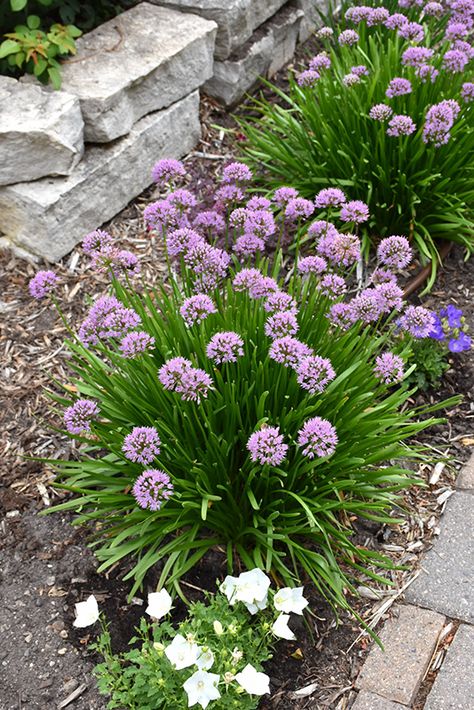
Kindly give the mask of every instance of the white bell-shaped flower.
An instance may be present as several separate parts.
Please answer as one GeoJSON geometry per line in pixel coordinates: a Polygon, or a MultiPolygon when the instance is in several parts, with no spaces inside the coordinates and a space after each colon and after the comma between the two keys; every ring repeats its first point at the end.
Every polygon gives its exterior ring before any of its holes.
{"type": "Polygon", "coordinates": [[[270,680],[269,676],[262,672],[257,671],[251,664],[247,664],[241,673],[236,674],[235,679],[240,686],[248,693],[252,695],[263,695],[271,692],[269,685],[270,680]]]}
{"type": "Polygon", "coordinates": [[[176,670],[180,670],[186,668],[195,664],[201,652],[199,645],[187,639],[180,634],[177,634],[169,645],[165,649],[165,654],[176,670]]]}
{"type": "Polygon", "coordinates": [[[288,622],[291,616],[281,613],[276,620],[272,626],[272,632],[277,636],[289,640],[295,640],[295,635],[288,626],[288,622]]]}
{"type": "Polygon", "coordinates": [[[219,675],[202,670],[198,670],[182,685],[188,697],[188,708],[196,704],[200,704],[202,708],[207,708],[210,701],[219,699],[221,695],[217,687],[220,677],[219,675]]]}
{"type": "Polygon", "coordinates": [[[274,597],[274,605],[277,610],[286,613],[293,613],[301,615],[309,602],[303,595],[303,587],[289,588],[291,587],[286,587],[279,590],[274,597]]]}
{"type": "Polygon", "coordinates": [[[75,605],[76,617],[72,625],[77,628],[84,628],[93,624],[99,619],[99,613],[98,604],[94,595],[90,595],[86,601],[77,603],[75,605]]]}
{"type": "Polygon", "coordinates": [[[145,613],[156,619],[159,619],[165,616],[169,613],[172,606],[172,599],[166,589],[162,589],[161,591],[148,594],[148,606],[145,613]]]}

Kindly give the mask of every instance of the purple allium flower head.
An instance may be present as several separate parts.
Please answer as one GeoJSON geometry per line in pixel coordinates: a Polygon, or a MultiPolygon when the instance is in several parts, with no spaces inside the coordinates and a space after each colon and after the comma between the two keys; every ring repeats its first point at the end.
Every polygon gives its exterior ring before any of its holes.
{"type": "Polygon", "coordinates": [[[328,70],[331,66],[331,60],[327,53],[323,51],[314,56],[309,62],[309,66],[310,70],[317,72],[321,72],[323,70],[328,70]]]}
{"type": "Polygon", "coordinates": [[[431,65],[427,64],[422,64],[415,69],[416,76],[424,83],[430,80],[433,84],[440,72],[431,65]]]}
{"type": "Polygon", "coordinates": [[[296,334],[299,328],[295,312],[293,311],[279,311],[268,317],[264,329],[266,335],[273,339],[279,339],[288,336],[292,336],[296,334]]]}
{"type": "Polygon", "coordinates": [[[428,337],[435,324],[435,314],[431,311],[421,306],[413,306],[411,305],[406,308],[404,313],[400,319],[399,324],[401,328],[409,333],[416,338],[424,338],[428,337]]]}
{"type": "Polygon", "coordinates": [[[371,13],[373,9],[372,7],[361,5],[363,6],[353,6],[348,9],[345,14],[345,19],[355,24],[358,24],[362,22],[367,20],[371,13]]]}
{"type": "Polygon", "coordinates": [[[255,268],[245,268],[235,274],[232,284],[234,291],[242,291],[249,290],[260,282],[264,278],[262,272],[255,268]]]}
{"type": "Polygon", "coordinates": [[[445,33],[445,40],[450,41],[463,40],[469,35],[470,29],[465,23],[461,22],[452,21],[448,23],[445,33]]]}
{"type": "Polygon", "coordinates": [[[415,42],[422,42],[424,39],[424,31],[423,26],[418,23],[414,22],[407,22],[401,26],[398,30],[398,34],[403,38],[415,42]]]}
{"type": "Polygon", "coordinates": [[[313,354],[311,348],[299,340],[290,336],[285,336],[281,338],[274,339],[269,349],[269,357],[276,362],[287,367],[296,368],[302,358],[313,354]]]}
{"type": "Polygon", "coordinates": [[[216,191],[214,198],[215,203],[219,206],[220,205],[227,207],[228,205],[232,205],[239,202],[242,202],[244,198],[244,193],[242,189],[237,185],[229,183],[222,186],[216,191]]]}
{"type": "Polygon", "coordinates": [[[180,210],[186,210],[195,207],[197,203],[196,197],[187,189],[179,189],[170,193],[167,197],[167,201],[176,207],[180,210]]]}
{"type": "Polygon", "coordinates": [[[122,451],[127,459],[135,463],[146,465],[150,463],[159,455],[161,442],[157,430],[153,427],[134,427],[131,433],[126,436],[123,443],[122,451]]]}
{"type": "Polygon", "coordinates": [[[236,362],[239,357],[243,356],[244,352],[243,346],[244,344],[243,339],[236,333],[232,331],[220,332],[213,335],[207,346],[206,351],[207,357],[213,360],[216,364],[236,362]]]}
{"type": "Polygon", "coordinates": [[[302,274],[306,274],[310,273],[319,275],[324,272],[327,268],[327,262],[324,258],[317,256],[309,256],[303,258],[298,261],[297,265],[298,271],[302,274]]]}
{"type": "Polygon", "coordinates": [[[327,26],[323,26],[323,27],[319,29],[316,33],[316,36],[321,39],[331,39],[334,33],[334,31],[331,27],[327,26]]]}
{"type": "Polygon", "coordinates": [[[176,229],[181,226],[185,226],[176,206],[166,200],[160,200],[151,204],[146,207],[143,214],[144,220],[148,228],[157,232],[160,234],[165,231],[171,229],[176,229]]]}
{"type": "Polygon", "coordinates": [[[413,120],[408,115],[399,114],[394,116],[389,122],[386,134],[392,137],[397,137],[406,136],[412,134],[416,129],[416,125],[413,120]]]}
{"type": "Polygon", "coordinates": [[[394,310],[400,310],[403,306],[403,291],[397,284],[392,281],[380,284],[375,287],[380,306],[381,313],[388,313],[394,310]]]}
{"type": "Polygon", "coordinates": [[[193,226],[198,229],[208,230],[210,233],[221,234],[225,231],[225,220],[219,213],[213,210],[199,212],[193,222],[193,226]]]}
{"type": "Polygon", "coordinates": [[[355,235],[344,233],[339,233],[322,245],[326,256],[335,264],[348,267],[361,259],[361,246],[360,239],[355,235]]]}
{"type": "Polygon", "coordinates": [[[386,283],[397,283],[396,276],[391,271],[378,267],[373,271],[371,278],[371,283],[377,286],[378,285],[386,283]]]}
{"type": "Polygon", "coordinates": [[[313,213],[315,208],[313,202],[300,197],[297,197],[292,199],[286,204],[285,215],[289,220],[297,220],[301,218],[308,219],[313,213]]]}
{"type": "Polygon", "coordinates": [[[166,244],[167,250],[170,256],[177,257],[188,252],[189,250],[198,245],[205,244],[203,237],[197,232],[189,228],[181,228],[170,232],[167,237],[166,244]]]}
{"type": "Polygon", "coordinates": [[[444,14],[444,9],[442,4],[438,2],[429,2],[424,6],[424,11],[425,15],[431,16],[440,17],[444,14]]]}
{"type": "Polygon", "coordinates": [[[250,452],[252,461],[265,465],[277,466],[281,464],[285,458],[288,448],[280,431],[279,427],[269,427],[267,426],[252,434],[248,440],[247,444],[247,448],[250,452]]]}
{"type": "Polygon", "coordinates": [[[351,67],[350,72],[352,74],[354,74],[361,77],[363,76],[367,76],[369,75],[369,71],[366,65],[357,65],[351,67]]]}
{"type": "Polygon", "coordinates": [[[286,311],[297,312],[297,304],[290,294],[283,291],[275,291],[266,298],[264,304],[264,310],[272,314],[278,311],[286,311]]]}
{"type": "Polygon", "coordinates": [[[337,433],[335,428],[329,421],[319,417],[314,417],[306,421],[298,433],[298,444],[302,449],[302,453],[309,458],[329,456],[333,454],[336,448],[338,441],[337,433]]]}
{"type": "Polygon", "coordinates": [[[343,191],[338,188],[325,188],[318,193],[315,198],[315,205],[317,209],[322,209],[333,206],[336,207],[346,202],[346,197],[343,191]]]}
{"type": "Polygon", "coordinates": [[[201,242],[191,247],[185,254],[184,257],[185,262],[194,272],[199,277],[198,282],[205,290],[216,287],[220,279],[225,277],[230,260],[230,256],[225,252],[204,242],[201,242]]]}
{"type": "Polygon", "coordinates": [[[408,94],[412,93],[412,87],[411,82],[407,79],[400,77],[396,77],[391,80],[387,89],[385,93],[387,97],[391,98],[408,94]]]}
{"type": "Polygon", "coordinates": [[[253,196],[247,203],[246,208],[253,211],[256,210],[268,210],[271,206],[271,201],[265,197],[259,196],[253,196]]]}
{"type": "Polygon", "coordinates": [[[86,235],[82,243],[82,249],[86,254],[91,255],[96,251],[101,251],[105,247],[111,246],[113,242],[112,237],[106,231],[100,230],[96,230],[86,235]]]}
{"type": "Polygon", "coordinates": [[[297,82],[300,87],[305,87],[310,88],[314,86],[320,78],[320,74],[316,70],[308,69],[300,73],[297,78],[297,82]]]}
{"type": "Polygon", "coordinates": [[[176,391],[181,395],[181,399],[185,401],[193,401],[199,403],[203,397],[207,397],[209,391],[212,387],[213,382],[211,377],[202,369],[192,367],[186,370],[183,375],[180,382],[176,387],[176,391]]]}
{"type": "Polygon", "coordinates": [[[469,61],[469,57],[462,51],[457,49],[449,50],[444,54],[442,65],[445,69],[450,72],[455,73],[459,73],[463,72],[465,67],[469,61]]]}
{"type": "Polygon", "coordinates": [[[153,511],[159,510],[163,502],[169,499],[173,493],[174,489],[169,477],[165,472],[157,469],[147,469],[136,480],[132,490],[133,495],[140,507],[146,509],[153,511]]]}
{"type": "Polygon", "coordinates": [[[385,20],[384,24],[388,29],[395,30],[399,29],[408,23],[408,19],[405,14],[399,13],[394,13],[385,20]]]}
{"type": "Polygon", "coordinates": [[[346,203],[341,209],[340,218],[342,222],[349,222],[362,223],[368,220],[369,216],[369,209],[366,203],[359,200],[355,200],[346,203]]]}
{"type": "Polygon", "coordinates": [[[308,229],[308,235],[315,238],[328,237],[332,237],[337,236],[338,232],[335,226],[331,223],[327,221],[323,220],[317,220],[310,225],[308,229]]]}
{"type": "Polygon", "coordinates": [[[222,180],[225,183],[238,183],[247,182],[252,179],[252,173],[248,167],[244,163],[238,162],[233,162],[226,166],[223,171],[222,180]]]}
{"type": "Polygon", "coordinates": [[[119,345],[119,348],[124,358],[132,359],[154,347],[155,339],[147,333],[143,331],[132,331],[124,336],[119,345]]]}
{"type": "Polygon", "coordinates": [[[162,365],[158,373],[159,380],[165,389],[173,391],[181,384],[184,375],[188,370],[192,369],[192,364],[190,360],[182,357],[176,357],[169,360],[162,365]]]}
{"type": "Polygon", "coordinates": [[[310,356],[302,358],[296,368],[298,384],[304,389],[308,390],[311,394],[323,392],[328,383],[336,377],[336,374],[329,359],[318,356],[310,356]]]}
{"type": "Polygon", "coordinates": [[[100,339],[123,338],[128,331],[132,330],[138,326],[141,320],[139,316],[133,309],[127,308],[119,301],[115,297],[101,296],[93,305],[90,309],[88,315],[79,329],[79,337],[84,344],[89,345],[96,345],[100,339]]]}
{"type": "Polygon", "coordinates": [[[322,293],[333,301],[346,293],[347,287],[343,277],[335,274],[327,274],[322,277],[319,286],[322,293]]]}
{"type": "MultiPolygon", "coordinates": [[[[474,47],[468,42],[461,40],[456,40],[452,45],[451,49],[455,49],[463,52],[468,58],[470,60],[474,58],[474,47]]],[[[474,19],[472,22],[474,23],[474,19]]]]}
{"type": "Polygon", "coordinates": [[[447,143],[450,137],[450,131],[460,111],[460,106],[455,100],[445,100],[430,107],[427,112],[422,138],[425,143],[433,143],[436,148],[447,143]]]}
{"type": "Polygon", "coordinates": [[[96,403],[91,400],[85,399],[79,399],[72,405],[67,408],[64,412],[64,421],[67,431],[73,434],[81,434],[90,431],[92,420],[99,415],[99,409],[96,403]]]}
{"type": "Polygon", "coordinates": [[[371,11],[368,15],[367,20],[367,26],[371,27],[380,24],[384,24],[390,16],[389,12],[386,8],[382,7],[376,7],[371,9],[370,7],[371,11]]]}
{"type": "Polygon", "coordinates": [[[241,257],[249,257],[254,256],[258,252],[262,252],[265,248],[264,240],[254,234],[248,234],[246,233],[238,237],[232,249],[241,257]]]}
{"type": "Polygon", "coordinates": [[[465,103],[469,103],[474,101],[474,83],[470,82],[466,82],[462,84],[461,92],[461,96],[465,103]]]}
{"type": "Polygon", "coordinates": [[[211,298],[205,294],[197,294],[185,299],[180,309],[180,313],[188,327],[190,327],[197,323],[203,322],[209,315],[218,312],[211,298]]]}
{"type": "Polygon", "coordinates": [[[338,41],[340,45],[346,45],[351,46],[357,43],[359,39],[358,33],[354,30],[348,29],[340,33],[338,37],[338,41]]]}
{"type": "Polygon", "coordinates": [[[365,323],[370,323],[378,320],[381,314],[381,306],[376,289],[374,288],[367,288],[362,291],[349,302],[349,315],[353,322],[360,320],[365,323]]]}
{"type": "Polygon", "coordinates": [[[247,208],[242,207],[234,209],[230,214],[229,217],[229,222],[230,226],[236,229],[243,229],[244,227],[245,221],[247,218],[249,211],[247,208]]]}
{"type": "Polygon", "coordinates": [[[264,240],[268,237],[275,233],[276,229],[275,221],[272,213],[263,209],[256,210],[248,210],[244,224],[244,233],[251,234],[264,240]]]}
{"type": "Polygon", "coordinates": [[[428,63],[432,58],[434,53],[433,50],[426,47],[410,47],[404,51],[402,55],[402,64],[408,66],[417,67],[424,64],[428,63]]]}
{"type": "Polygon", "coordinates": [[[127,275],[131,276],[135,276],[140,274],[141,268],[140,263],[136,255],[131,252],[127,250],[118,250],[115,261],[116,265],[120,267],[127,275]]]}
{"type": "Polygon", "coordinates": [[[392,115],[393,111],[391,107],[383,103],[379,103],[374,105],[370,110],[369,115],[371,119],[379,121],[383,121],[387,120],[392,115]]]}
{"type": "Polygon", "coordinates": [[[161,186],[167,186],[174,183],[177,179],[184,177],[186,173],[183,165],[180,161],[173,159],[162,159],[155,164],[152,170],[152,180],[161,186]]]}
{"type": "Polygon", "coordinates": [[[49,294],[56,286],[58,281],[57,275],[52,271],[43,270],[38,272],[29,282],[29,292],[32,297],[38,300],[43,298],[49,294]]]}
{"type": "Polygon", "coordinates": [[[344,85],[348,87],[350,87],[360,83],[361,79],[359,75],[351,73],[347,73],[349,74],[344,75],[342,80],[344,85]]]}
{"type": "Polygon", "coordinates": [[[285,186],[277,189],[274,194],[273,200],[278,206],[283,207],[287,205],[289,201],[298,197],[298,192],[295,188],[285,186]]]}
{"type": "Polygon", "coordinates": [[[470,350],[472,342],[471,338],[465,332],[461,332],[456,338],[451,338],[448,343],[448,349],[452,352],[460,352],[470,350]]]}
{"type": "Polygon", "coordinates": [[[376,363],[374,369],[374,373],[377,378],[387,385],[395,384],[403,379],[404,371],[404,364],[403,359],[399,356],[387,351],[376,358],[376,363]]]}
{"type": "Polygon", "coordinates": [[[262,275],[260,279],[250,286],[249,292],[251,297],[255,299],[266,298],[272,293],[279,290],[279,287],[277,283],[272,277],[264,276],[262,275]]]}
{"type": "Polygon", "coordinates": [[[393,235],[381,240],[377,248],[377,255],[380,262],[384,265],[392,269],[404,269],[411,262],[413,254],[408,239],[402,236],[393,235]]]}
{"type": "Polygon", "coordinates": [[[331,305],[327,316],[330,322],[337,327],[346,330],[353,325],[354,321],[352,311],[349,305],[345,303],[336,303],[331,305]]]}

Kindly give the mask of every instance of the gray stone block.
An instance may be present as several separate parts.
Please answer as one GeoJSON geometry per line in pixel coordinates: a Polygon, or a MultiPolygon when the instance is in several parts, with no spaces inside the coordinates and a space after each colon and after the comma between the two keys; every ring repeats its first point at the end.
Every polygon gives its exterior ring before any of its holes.
{"type": "Polygon", "coordinates": [[[456,488],[474,491],[474,454],[472,454],[470,458],[464,465],[456,480],[456,488]]]}
{"type": "Polygon", "coordinates": [[[474,628],[462,624],[458,630],[445,658],[425,705],[423,710],[474,710],[474,674],[473,670],[474,648],[474,628]]]}
{"type": "Polygon", "coordinates": [[[215,56],[217,60],[227,59],[234,51],[239,49],[252,35],[255,30],[281,8],[288,0],[149,0],[155,4],[169,7],[186,12],[192,12],[217,23],[219,28],[216,39],[215,56]]]}
{"type": "Polygon", "coordinates": [[[76,97],[62,91],[50,92],[38,86],[23,84],[14,79],[0,76],[0,186],[23,181],[30,181],[49,175],[66,175],[70,173],[82,156],[84,148],[83,134],[84,128],[79,102],[76,97]]]}
{"type": "Polygon", "coordinates": [[[449,500],[441,524],[440,537],[422,561],[422,572],[405,593],[408,601],[440,612],[469,623],[474,623],[474,498],[472,492],[457,491],[449,500]]]}
{"type": "Polygon", "coordinates": [[[63,89],[79,97],[85,125],[85,141],[90,142],[108,142],[128,133],[136,121],[147,114],[169,106],[201,86],[213,73],[214,40],[217,28],[215,24],[195,15],[184,14],[143,2],[77,40],[77,55],[62,67],[63,89]]]}
{"type": "Polygon", "coordinates": [[[412,703],[419,688],[436,646],[437,640],[445,621],[444,617],[434,612],[408,605],[395,607],[398,616],[394,616],[386,622],[379,636],[384,648],[374,645],[356,681],[356,687],[376,694],[388,700],[407,705],[412,703]]]}
{"type": "Polygon", "coordinates": [[[156,161],[165,157],[180,158],[194,148],[200,137],[199,108],[199,95],[197,91],[168,108],[145,117],[136,123],[128,136],[106,146],[93,146],[86,149],[84,158],[69,178],[52,178],[0,188],[0,232],[4,233],[11,244],[53,262],[67,254],[86,234],[114,216],[151,183],[151,168],[156,161]]]}
{"type": "Polygon", "coordinates": [[[319,13],[327,13],[329,8],[329,0],[296,0],[296,6],[304,12],[304,16],[301,23],[300,28],[298,42],[304,42],[308,39],[318,26],[322,26],[321,18],[319,13]]]}
{"type": "Polygon", "coordinates": [[[406,710],[406,706],[401,704],[389,701],[387,699],[370,692],[365,691],[361,691],[358,695],[355,703],[351,706],[351,710],[406,710]]]}
{"type": "Polygon", "coordinates": [[[270,20],[257,30],[253,37],[237,52],[224,62],[216,61],[214,65],[214,77],[205,83],[203,90],[228,106],[236,104],[255,84],[262,75],[270,77],[285,64],[290,61],[294,53],[301,21],[304,14],[291,3],[279,12],[270,20]]]}

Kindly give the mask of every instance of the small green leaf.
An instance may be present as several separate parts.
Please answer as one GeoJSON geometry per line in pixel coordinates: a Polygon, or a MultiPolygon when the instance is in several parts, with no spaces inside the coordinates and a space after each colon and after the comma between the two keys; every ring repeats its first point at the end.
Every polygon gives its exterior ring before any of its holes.
{"type": "Polygon", "coordinates": [[[51,82],[53,86],[56,90],[59,90],[61,86],[61,76],[60,72],[56,67],[50,66],[48,69],[48,75],[51,82]]]}
{"type": "Polygon", "coordinates": [[[14,12],[20,11],[25,8],[26,4],[27,4],[27,0],[10,0],[10,4],[11,8],[14,12]]]}
{"type": "Polygon", "coordinates": [[[11,54],[16,53],[20,48],[20,44],[12,39],[7,39],[0,44],[0,59],[4,58],[11,54]]]}
{"type": "Polygon", "coordinates": [[[29,29],[34,30],[39,28],[40,24],[41,21],[39,16],[35,15],[29,15],[27,18],[27,25],[29,29]]]}

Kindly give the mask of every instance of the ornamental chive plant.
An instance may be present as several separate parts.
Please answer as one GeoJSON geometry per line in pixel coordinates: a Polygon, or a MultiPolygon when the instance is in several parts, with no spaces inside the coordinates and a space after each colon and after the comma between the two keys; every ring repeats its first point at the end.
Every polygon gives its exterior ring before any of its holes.
{"type": "MultiPolygon", "coordinates": [[[[400,462],[424,460],[425,453],[410,440],[433,421],[409,406],[411,393],[404,380],[412,368],[406,357],[413,339],[426,337],[435,325],[435,314],[421,307],[405,306],[395,274],[411,260],[411,248],[406,238],[393,235],[380,243],[377,268],[364,279],[355,279],[355,268],[361,257],[360,239],[353,233],[358,223],[370,218],[366,204],[351,200],[341,191],[322,190],[314,202],[300,197],[293,188],[280,188],[269,199],[250,194],[252,175],[246,166],[235,162],[224,169],[222,184],[216,191],[214,210],[200,212],[197,198],[189,193],[183,202],[182,164],[163,160],[153,170],[158,184],[169,189],[166,197],[145,208],[146,224],[165,245],[169,280],[161,286],[143,282],[136,268],[118,260],[121,248],[102,232],[86,236],[83,247],[97,268],[105,269],[101,253],[107,253],[110,292],[92,302],[87,317],[72,330],[68,343],[73,374],[63,396],[53,395],[66,432],[79,444],[77,459],[50,462],[58,472],[57,486],[75,494],[55,509],[76,511],[78,523],[92,523],[95,530],[93,544],[103,572],[124,558],[133,560],[125,579],[131,579],[133,595],[152,566],[160,572],[159,585],[173,585],[180,594],[179,579],[216,545],[226,552],[228,569],[260,567],[288,587],[308,578],[331,603],[348,608],[347,595],[359,573],[381,580],[373,565],[390,566],[383,556],[356,543],[351,523],[356,519],[392,523],[399,492],[413,482],[413,474],[400,462]],[[319,218],[332,210],[333,222],[319,218]],[[285,255],[291,247],[297,263],[285,255]]],[[[36,297],[45,296],[54,285],[50,276],[35,276],[36,297]]]]}
{"type": "Polygon", "coordinates": [[[474,52],[470,42],[474,6],[471,1],[455,0],[447,10],[405,2],[391,14],[385,7],[356,6],[348,9],[340,25],[333,29],[326,27],[319,34],[324,49],[309,61],[309,65],[295,75],[290,75],[288,93],[272,87],[279,100],[260,98],[252,103],[253,116],[241,119],[241,127],[247,139],[242,145],[246,161],[260,171],[264,184],[276,187],[290,183],[304,198],[311,198],[325,185],[346,189],[356,198],[369,203],[370,219],[364,226],[364,246],[389,234],[405,234],[423,258],[434,262],[430,285],[436,276],[439,238],[461,243],[469,253],[473,250],[474,158],[474,134],[472,105],[474,88],[469,70],[474,52]]]}

